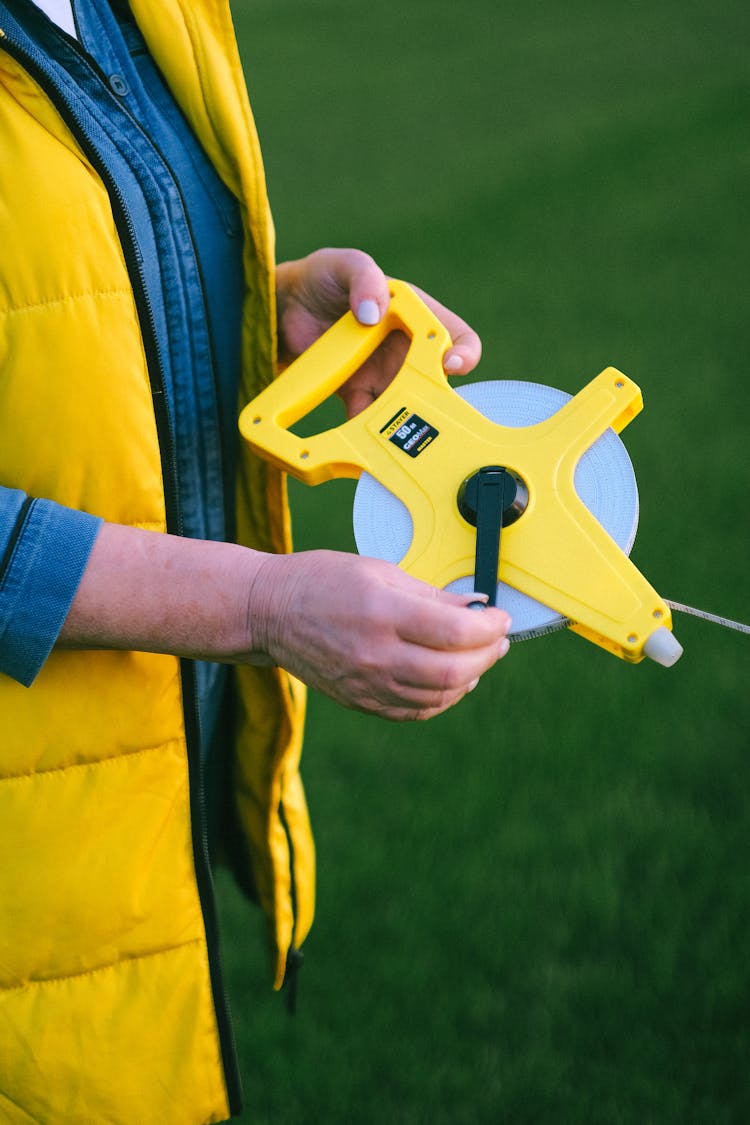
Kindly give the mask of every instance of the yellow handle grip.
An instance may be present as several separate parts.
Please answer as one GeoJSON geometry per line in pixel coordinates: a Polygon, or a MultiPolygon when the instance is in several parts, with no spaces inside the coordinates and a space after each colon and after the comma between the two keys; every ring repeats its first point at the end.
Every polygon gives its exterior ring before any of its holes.
{"type": "Polygon", "coordinates": [[[357,442],[353,440],[356,418],[313,437],[300,438],[289,429],[339,389],[373,353],[391,331],[402,330],[412,338],[403,367],[409,366],[444,384],[445,380],[440,360],[451,342],[448,331],[413,290],[405,282],[390,280],[390,305],[383,319],[375,326],[362,326],[350,311],[339,320],[243,409],[238,420],[241,434],[255,452],[309,484],[344,475],[357,477],[364,466],[357,454],[357,442]]]}

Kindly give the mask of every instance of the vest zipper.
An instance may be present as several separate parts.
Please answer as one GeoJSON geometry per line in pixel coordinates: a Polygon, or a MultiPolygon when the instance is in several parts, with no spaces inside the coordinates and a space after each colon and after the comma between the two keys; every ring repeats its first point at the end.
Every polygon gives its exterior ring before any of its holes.
{"type": "Polygon", "coordinates": [[[237,1051],[228,999],[224,983],[214,882],[209,859],[209,846],[204,788],[202,782],[198,735],[199,724],[195,673],[191,660],[181,659],[181,670],[190,786],[191,826],[193,838],[193,850],[196,858],[195,871],[206,936],[210,978],[221,1048],[227,1095],[231,1116],[238,1114],[242,1111],[242,1088],[237,1051]]]}
{"type": "MultiPolygon", "coordinates": [[[[56,85],[44,68],[44,60],[0,27],[1,47],[26,70],[46,94],[79,144],[107,189],[135,300],[149,375],[161,458],[167,532],[179,535],[184,532],[180,508],[174,432],[166,398],[164,371],[153,311],[134,225],[123,194],[86,132],[73,104],[56,85]]],[[[242,1094],[236,1048],[222,970],[213,883],[210,867],[200,762],[199,731],[194,669],[188,660],[180,660],[183,695],[183,705],[190,785],[191,828],[197,887],[204,920],[211,983],[228,1100],[231,1115],[239,1114],[242,1107],[242,1094]]],[[[81,53],[89,63],[93,62],[76,41],[64,35],[66,43],[81,53]]]]}

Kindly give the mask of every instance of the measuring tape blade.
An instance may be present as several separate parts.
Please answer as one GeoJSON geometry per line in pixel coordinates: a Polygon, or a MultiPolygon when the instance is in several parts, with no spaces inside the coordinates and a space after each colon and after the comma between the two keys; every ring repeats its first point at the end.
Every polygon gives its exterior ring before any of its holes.
{"type": "Polygon", "coordinates": [[[735,631],[750,635],[750,625],[725,617],[713,614],[706,611],[677,602],[665,599],[665,602],[672,610],[696,617],[707,622],[719,625],[729,629],[735,631]]]}

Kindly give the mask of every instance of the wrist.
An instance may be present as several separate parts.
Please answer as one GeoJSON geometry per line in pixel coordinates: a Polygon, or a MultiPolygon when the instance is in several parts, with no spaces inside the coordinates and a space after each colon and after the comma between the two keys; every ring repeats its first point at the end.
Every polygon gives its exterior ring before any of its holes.
{"type": "Polygon", "coordinates": [[[255,663],[278,663],[282,647],[282,625],[294,602],[294,588],[295,556],[254,553],[252,572],[247,583],[243,616],[246,660],[255,663]]]}

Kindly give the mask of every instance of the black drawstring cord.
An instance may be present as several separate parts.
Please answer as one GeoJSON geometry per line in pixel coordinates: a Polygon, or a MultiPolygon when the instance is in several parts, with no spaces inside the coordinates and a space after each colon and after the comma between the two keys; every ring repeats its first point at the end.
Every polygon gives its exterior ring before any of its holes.
{"type": "Polygon", "coordinates": [[[304,953],[299,949],[293,947],[288,950],[283,986],[286,996],[287,1009],[290,1015],[296,1014],[297,1002],[298,973],[304,961],[304,953]]]}

